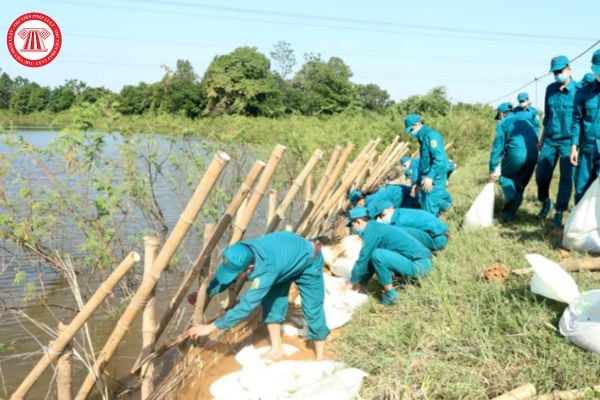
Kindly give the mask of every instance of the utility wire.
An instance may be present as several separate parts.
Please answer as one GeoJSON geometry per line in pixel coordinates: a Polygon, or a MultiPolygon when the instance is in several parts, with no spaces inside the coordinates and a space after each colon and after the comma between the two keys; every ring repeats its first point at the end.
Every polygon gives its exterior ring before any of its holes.
{"type": "MultiPolygon", "coordinates": [[[[548,72],[540,76],[534,78],[522,86],[508,93],[493,100],[486,102],[486,104],[491,104],[495,103],[500,100],[510,96],[518,92],[532,84],[550,75],[552,72],[548,72]]],[[[600,40],[597,41],[581,53],[573,58],[569,60],[570,64],[580,58],[591,50],[599,44],[600,44],[600,40]]]]}

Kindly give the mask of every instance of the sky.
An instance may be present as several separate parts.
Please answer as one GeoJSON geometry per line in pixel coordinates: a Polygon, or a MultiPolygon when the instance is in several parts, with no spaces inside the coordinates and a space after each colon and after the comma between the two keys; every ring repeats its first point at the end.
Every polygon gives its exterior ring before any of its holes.
{"type": "MultiPolygon", "coordinates": [[[[295,52],[298,71],[307,53],[320,54],[322,58],[341,57],[353,72],[352,81],[356,83],[374,83],[387,90],[394,101],[425,94],[435,86],[445,86],[452,102],[497,104],[503,101],[516,102],[516,93],[505,96],[538,77],[542,78],[524,88],[536,106],[542,108],[544,89],[553,79],[547,74],[551,57],[562,54],[572,59],[594,45],[600,38],[600,1],[580,0],[561,2],[507,0],[500,2],[461,0],[450,1],[362,0],[245,1],[237,0],[48,0],[43,2],[26,0],[4,0],[0,17],[0,31],[6,33],[12,21],[22,14],[34,11],[46,14],[55,20],[62,31],[63,45],[55,61],[41,68],[24,67],[13,60],[4,41],[0,53],[0,69],[13,77],[19,75],[45,86],[55,87],[70,79],[78,79],[92,86],[103,86],[117,92],[125,85],[159,81],[164,74],[163,65],[174,68],[178,59],[189,59],[200,78],[215,56],[229,53],[239,46],[253,46],[268,57],[276,42],[287,41],[295,52]]],[[[572,62],[573,76],[578,81],[590,68],[591,54],[600,44],[596,44],[589,52],[572,62]]]]}

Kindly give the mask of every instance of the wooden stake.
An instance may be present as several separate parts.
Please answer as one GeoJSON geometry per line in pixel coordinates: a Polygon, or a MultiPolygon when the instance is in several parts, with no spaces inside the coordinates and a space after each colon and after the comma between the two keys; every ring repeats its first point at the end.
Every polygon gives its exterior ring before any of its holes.
{"type": "Polygon", "coordinates": [[[494,398],[493,400],[526,400],[534,398],[536,394],[536,389],[533,384],[529,383],[529,384],[524,385],[502,395],[494,398]]]}
{"type": "Polygon", "coordinates": [[[249,199],[247,208],[245,210],[239,221],[236,222],[230,243],[232,244],[240,240],[245,233],[248,225],[259,203],[262,198],[271,179],[287,147],[277,144],[260,178],[249,199]]]}
{"type": "Polygon", "coordinates": [[[112,291],[117,284],[141,258],[138,253],[131,252],[101,285],[90,299],[79,312],[72,321],[50,346],[48,350],[12,395],[10,400],[19,400],[24,398],[33,385],[46,369],[62,352],[71,341],[77,332],[99,306],[106,297],[112,293],[112,291]]]}
{"type": "Polygon", "coordinates": [[[320,149],[316,149],[307,163],[296,179],[295,179],[283,200],[280,204],[275,213],[275,216],[271,219],[266,231],[266,233],[272,232],[276,230],[281,220],[283,220],[285,212],[301,188],[309,174],[323,157],[323,153],[320,149]]]}
{"type": "MultiPolygon", "coordinates": [[[[72,396],[72,353],[71,344],[69,343],[63,351],[63,352],[59,357],[57,363],[57,375],[56,379],[57,385],[57,400],[71,400],[72,396]]],[[[65,331],[68,326],[60,320],[58,327],[58,332],[59,336],[65,331]]]]}
{"type": "Polygon", "coordinates": [[[305,182],[304,187],[304,203],[303,210],[308,204],[308,203],[312,197],[313,179],[313,173],[309,174],[305,182]]]}
{"type": "Polygon", "coordinates": [[[162,272],[166,267],[171,258],[187,233],[209,194],[230,158],[226,153],[220,151],[213,159],[192,197],[154,262],[151,272],[141,285],[116,325],[90,372],[86,377],[79,391],[76,396],[76,400],[85,400],[88,396],[96,383],[96,379],[101,375],[106,365],[111,358],[136,317],[143,308],[148,297],[154,288],[162,272]]]}
{"type": "Polygon", "coordinates": [[[269,193],[268,205],[267,212],[267,222],[266,226],[268,227],[269,223],[269,221],[271,221],[275,215],[275,213],[277,205],[277,192],[275,189],[271,189],[269,193]]]}
{"type": "MultiPolygon", "coordinates": [[[[153,289],[143,310],[142,337],[142,352],[149,352],[153,351],[155,343],[156,323],[156,315],[155,292],[153,289]]],[[[160,246],[160,240],[156,237],[144,237],[144,279],[148,279],[153,264],[160,246]]],[[[149,397],[153,390],[154,372],[155,370],[153,361],[142,366],[141,377],[141,399],[145,400],[149,397]]]]}
{"type": "MultiPolygon", "coordinates": [[[[192,318],[192,324],[198,323],[202,322],[202,318],[208,299],[207,292],[210,281],[211,272],[210,269],[205,266],[210,266],[211,262],[210,254],[205,265],[199,273],[200,282],[196,297],[196,302],[194,306],[194,312],[192,318]]],[[[204,231],[203,240],[203,247],[207,246],[207,245],[214,234],[216,229],[215,224],[207,224],[204,231]]]]}

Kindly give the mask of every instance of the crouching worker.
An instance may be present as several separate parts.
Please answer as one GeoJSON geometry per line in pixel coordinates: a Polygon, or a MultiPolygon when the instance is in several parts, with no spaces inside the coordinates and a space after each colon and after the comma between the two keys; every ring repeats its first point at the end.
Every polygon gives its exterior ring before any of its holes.
{"type": "Polygon", "coordinates": [[[447,245],[449,237],[448,225],[429,213],[422,210],[407,209],[401,208],[394,208],[391,202],[383,201],[385,202],[374,202],[368,210],[369,215],[373,218],[378,218],[378,222],[401,228],[412,236],[431,251],[443,250],[447,245]]]}
{"type": "Polygon", "coordinates": [[[326,323],[323,305],[324,299],[323,257],[319,249],[309,241],[300,236],[290,232],[275,232],[255,239],[239,242],[226,248],[223,253],[223,262],[216,270],[215,278],[210,282],[207,296],[211,297],[223,291],[241,275],[251,281],[251,285],[241,298],[238,304],[211,324],[196,324],[187,331],[192,338],[208,335],[216,330],[230,328],[235,326],[250,315],[257,306],[262,305],[263,319],[267,326],[271,344],[270,352],[266,354],[265,358],[276,359],[284,355],[281,337],[281,325],[286,318],[288,307],[288,295],[292,281],[296,284],[300,293],[303,313],[309,328],[308,339],[314,341],[317,360],[323,359],[326,339],[329,333],[326,323]]]}
{"type": "Polygon", "coordinates": [[[351,226],[354,231],[362,237],[363,245],[358,259],[353,267],[350,284],[356,289],[360,290],[366,286],[374,273],[384,288],[381,304],[388,305],[395,303],[398,299],[398,295],[392,284],[393,275],[412,277],[421,277],[427,275],[432,267],[431,252],[417,240],[401,229],[380,223],[374,220],[369,220],[367,209],[363,207],[355,207],[349,211],[349,219],[346,226],[351,226]]]}

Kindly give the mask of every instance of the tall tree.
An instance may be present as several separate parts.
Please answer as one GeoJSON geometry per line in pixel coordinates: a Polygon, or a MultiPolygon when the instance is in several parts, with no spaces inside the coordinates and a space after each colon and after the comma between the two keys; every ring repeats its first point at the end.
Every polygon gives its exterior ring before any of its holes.
{"type": "Polygon", "coordinates": [[[273,68],[274,72],[283,80],[286,80],[293,70],[293,69],[296,64],[296,60],[293,49],[291,47],[290,43],[283,41],[278,41],[274,46],[274,50],[270,54],[271,58],[275,64],[273,68]]]}
{"type": "Polygon", "coordinates": [[[380,88],[378,85],[370,83],[371,84],[362,85],[360,84],[356,85],[358,95],[361,101],[362,108],[373,111],[380,112],[384,110],[386,106],[390,105],[390,97],[387,91],[380,88]]]}
{"type": "Polygon", "coordinates": [[[215,57],[207,69],[202,81],[202,91],[207,101],[205,112],[208,115],[236,114],[258,116],[258,115],[271,116],[280,114],[283,110],[281,99],[281,94],[274,75],[270,70],[270,63],[267,57],[260,53],[254,47],[239,47],[229,54],[215,57]]]}
{"type": "Polygon", "coordinates": [[[9,75],[4,71],[0,76],[0,109],[8,109],[10,104],[10,98],[13,90],[14,84],[9,75]]]}

